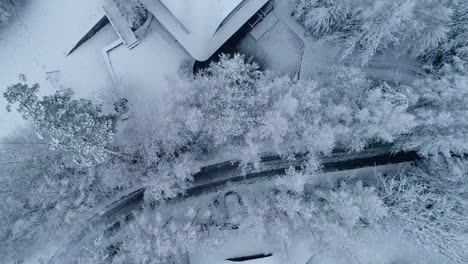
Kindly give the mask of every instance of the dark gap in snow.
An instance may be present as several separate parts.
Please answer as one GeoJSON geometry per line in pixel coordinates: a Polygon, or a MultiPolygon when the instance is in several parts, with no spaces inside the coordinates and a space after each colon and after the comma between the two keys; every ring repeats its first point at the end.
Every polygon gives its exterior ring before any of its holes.
{"type": "Polygon", "coordinates": [[[92,37],[110,22],[107,16],[104,15],[80,40],[76,43],[66,55],[67,56],[69,55],[77,49],[88,40],[92,37]]]}
{"type": "Polygon", "coordinates": [[[266,254],[260,254],[248,256],[241,257],[229,258],[225,260],[227,260],[233,262],[242,262],[257,259],[270,257],[273,255],[270,253],[266,254]]]}
{"type": "MultiPolygon", "coordinates": [[[[215,63],[219,61],[219,56],[224,53],[225,54],[233,54],[239,52],[239,44],[241,40],[249,36],[249,32],[252,28],[246,23],[237,31],[208,59],[205,61],[195,61],[193,68],[193,74],[196,75],[202,70],[210,66],[211,63],[215,63]]],[[[254,54],[245,54],[247,58],[253,57],[254,54]]],[[[260,58],[255,58],[256,62],[260,61],[260,58]]],[[[253,17],[257,14],[255,14],[251,17],[253,17]]]]}

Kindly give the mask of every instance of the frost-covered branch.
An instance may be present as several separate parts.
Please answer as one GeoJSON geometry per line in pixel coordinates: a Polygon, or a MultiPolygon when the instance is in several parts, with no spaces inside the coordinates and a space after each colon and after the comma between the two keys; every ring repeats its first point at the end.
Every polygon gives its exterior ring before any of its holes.
{"type": "Polygon", "coordinates": [[[344,49],[343,58],[358,53],[364,65],[375,55],[390,47],[403,51],[413,56],[433,57],[438,47],[446,41],[452,14],[452,9],[449,1],[431,0],[418,0],[412,1],[400,0],[394,1],[374,0],[295,0],[293,15],[306,29],[309,34],[317,38],[325,37],[335,39],[344,49]]]}
{"type": "Polygon", "coordinates": [[[105,159],[106,146],[110,144],[113,138],[117,121],[117,116],[110,114],[102,114],[102,106],[94,104],[91,100],[81,99],[73,101],[69,95],[58,92],[50,96],[45,96],[40,100],[36,94],[39,89],[39,85],[35,84],[31,86],[19,83],[14,85],[9,86],[4,94],[4,96],[8,103],[7,110],[11,111],[11,105],[17,103],[19,104],[17,111],[22,114],[23,118],[34,122],[38,135],[42,138],[53,148],[71,152],[75,157],[76,162],[88,165],[94,162],[101,162],[105,159]]]}

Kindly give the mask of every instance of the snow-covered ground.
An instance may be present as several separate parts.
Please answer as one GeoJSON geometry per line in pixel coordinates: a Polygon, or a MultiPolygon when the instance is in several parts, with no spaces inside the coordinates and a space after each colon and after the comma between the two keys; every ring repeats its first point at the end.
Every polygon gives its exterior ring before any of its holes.
{"type": "MultiPolygon", "coordinates": [[[[352,65],[361,67],[359,58],[353,56],[343,59],[340,48],[333,42],[329,41],[317,40],[307,35],[305,29],[291,15],[293,0],[276,0],[274,11],[267,15],[269,19],[274,16],[276,22],[272,25],[267,23],[269,28],[260,30],[266,32],[256,40],[251,35],[244,33],[238,34],[237,38],[229,41],[222,52],[239,52],[251,57],[264,68],[273,71],[279,75],[288,74],[292,76],[298,76],[302,79],[313,78],[324,78],[335,73],[330,71],[332,65],[352,65]]],[[[366,65],[362,66],[362,70],[371,78],[409,83],[422,75],[421,66],[413,59],[403,56],[398,56],[397,52],[388,51],[385,55],[377,55],[366,65]]],[[[265,26],[260,22],[256,27],[265,26]]]]}
{"type": "MultiPolygon", "coordinates": [[[[10,26],[0,33],[0,92],[3,93],[7,85],[18,82],[18,74],[25,74],[30,83],[40,83],[42,94],[52,93],[55,89],[47,78],[46,73],[59,70],[61,72],[55,75],[66,88],[72,88],[77,96],[89,97],[101,89],[107,86],[110,77],[107,72],[103,59],[100,53],[101,48],[118,37],[109,25],[102,30],[92,39],[71,55],[67,57],[65,55],[81,37],[102,15],[102,11],[97,0],[82,0],[78,1],[66,0],[29,0],[23,10],[10,26]]],[[[15,129],[15,125],[22,123],[19,115],[14,112],[6,114],[5,107],[6,103],[1,96],[0,101],[0,137],[10,133],[15,129]]]]}
{"type": "Polygon", "coordinates": [[[304,45],[300,38],[282,21],[277,21],[260,39],[256,40],[251,36],[247,35],[239,41],[237,51],[252,57],[259,65],[269,70],[273,71],[278,75],[284,75],[288,74],[295,76],[299,71],[304,45]]]}
{"type": "MultiPolygon", "coordinates": [[[[301,79],[316,78],[326,78],[334,74],[332,66],[349,65],[361,67],[368,77],[380,80],[387,80],[405,83],[410,83],[424,74],[416,60],[408,57],[399,55],[397,51],[388,50],[385,55],[377,55],[369,61],[367,65],[361,65],[358,55],[352,55],[343,59],[340,47],[335,43],[331,41],[318,40],[306,34],[305,28],[291,16],[293,0],[276,0],[274,10],[263,20],[277,21],[273,23],[259,23],[254,30],[262,31],[262,36],[256,39],[248,33],[250,27],[245,27],[226,43],[219,52],[228,53],[238,52],[254,59],[261,67],[274,72],[278,75],[286,75],[297,76],[301,79]],[[268,28],[257,29],[264,26],[268,28]]],[[[206,67],[209,63],[203,63],[206,67]]]]}
{"type": "MultiPolygon", "coordinates": [[[[241,262],[252,264],[278,264],[282,263],[295,264],[335,264],[346,263],[345,259],[339,255],[320,250],[310,246],[312,244],[299,235],[287,241],[278,241],[278,245],[281,245],[282,251],[271,248],[271,244],[265,243],[256,232],[249,233],[241,232],[236,229],[227,229],[223,231],[224,237],[220,244],[212,248],[204,248],[203,246],[190,252],[189,257],[191,264],[209,264],[232,263],[226,259],[253,256],[264,254],[272,254],[272,256],[241,262]]],[[[275,181],[257,179],[228,185],[214,192],[181,200],[177,202],[170,202],[166,206],[158,208],[158,213],[165,219],[177,219],[184,216],[191,209],[202,212],[210,209],[213,220],[221,226],[228,219],[230,207],[226,206],[225,197],[232,192],[240,194],[243,200],[260,199],[271,192],[272,188],[275,188],[275,181]],[[213,206],[216,200],[220,205],[216,211],[213,206]]],[[[362,239],[367,240],[372,249],[379,250],[384,258],[392,259],[418,260],[418,251],[406,245],[402,245],[397,235],[382,237],[374,233],[368,233],[362,232],[362,239]]],[[[324,173],[310,180],[312,186],[334,181],[350,176],[365,180],[377,173],[403,170],[408,163],[403,164],[368,167],[359,169],[337,172],[324,173]]],[[[130,234],[126,228],[128,222],[112,236],[116,239],[110,240],[114,243],[130,234]]],[[[99,236],[96,232],[88,235],[86,241],[92,241],[92,238],[99,236]]],[[[68,249],[77,253],[81,251],[81,247],[68,249]]],[[[89,252],[82,252],[82,254],[89,254],[89,252]]],[[[438,263],[436,261],[427,263],[438,263]]]]}
{"type": "MultiPolygon", "coordinates": [[[[345,257],[338,254],[325,251],[312,247],[310,242],[302,238],[299,233],[297,238],[292,238],[288,241],[276,241],[284,249],[280,252],[272,248],[260,238],[256,232],[246,233],[235,229],[231,230],[227,229],[223,233],[225,238],[213,248],[207,248],[202,245],[189,253],[190,264],[211,264],[234,263],[226,259],[256,256],[264,254],[272,254],[271,256],[242,262],[247,264],[278,264],[282,263],[295,264],[336,264],[347,263],[345,257]]],[[[242,183],[238,183],[226,186],[216,192],[181,200],[176,203],[170,203],[158,209],[159,214],[165,219],[176,219],[186,214],[189,209],[196,211],[212,210],[212,216],[215,223],[222,224],[226,219],[229,208],[222,206],[226,194],[234,192],[240,194],[243,199],[262,199],[263,195],[267,195],[275,185],[274,181],[256,180],[249,180],[242,183]],[[221,204],[218,210],[213,210],[214,200],[221,204]]],[[[401,244],[398,234],[382,236],[371,232],[363,232],[360,238],[366,240],[372,250],[377,250],[383,258],[399,261],[394,263],[414,263],[410,261],[420,261],[423,254],[407,245],[401,244]]],[[[365,168],[341,172],[324,173],[308,183],[314,185],[335,181],[341,178],[353,176],[362,179],[366,179],[378,173],[401,170],[408,164],[399,164],[365,168]]],[[[114,244],[120,239],[130,235],[124,225],[115,235],[114,244]]],[[[432,261],[424,260],[428,263],[435,264],[437,260],[432,261]]]]}
{"type": "MultiPolygon", "coordinates": [[[[300,79],[310,78],[323,77],[334,73],[329,71],[331,65],[345,64],[361,66],[359,59],[353,56],[343,59],[340,48],[335,43],[328,41],[317,40],[312,37],[307,35],[304,27],[297,22],[291,15],[292,6],[294,2],[291,0],[277,0],[273,13],[295,33],[297,37],[301,39],[304,44],[304,51],[300,65],[300,79]]],[[[413,81],[422,74],[421,67],[415,60],[404,56],[399,56],[398,51],[389,51],[384,55],[376,55],[368,64],[363,66],[363,70],[370,78],[396,81],[409,83],[413,81]]]]}
{"type": "MultiPolygon", "coordinates": [[[[264,254],[270,254],[270,249],[260,240],[252,234],[243,233],[239,233],[234,230],[230,232],[229,238],[212,254],[206,254],[203,249],[195,250],[190,256],[190,264],[223,264],[234,263],[234,262],[226,260],[230,258],[237,258],[249,256],[254,256],[264,254]]],[[[242,263],[249,264],[281,264],[283,259],[274,254],[272,256],[253,260],[242,261],[242,263]]]]}
{"type": "MultiPolygon", "coordinates": [[[[136,105],[139,99],[152,100],[173,84],[182,63],[193,63],[189,55],[154,19],[147,33],[139,45],[131,50],[122,45],[109,52],[109,57],[116,76],[117,83],[108,70],[101,50],[119,38],[111,24],[107,25],[70,55],[64,56],[76,43],[104,14],[99,2],[94,0],[73,1],[69,0],[32,0],[26,6],[24,10],[9,28],[0,34],[0,68],[2,72],[0,79],[0,93],[4,91],[8,85],[18,82],[18,74],[25,74],[30,83],[38,82],[41,86],[40,94],[49,94],[63,88],[71,88],[76,96],[104,101],[110,92],[115,92],[120,96],[133,98],[136,105]]],[[[5,109],[6,103],[1,96],[0,101],[0,138],[14,131],[17,125],[24,122],[16,112],[7,113],[5,109]]]]}
{"type": "MultiPolygon", "coordinates": [[[[348,263],[345,254],[341,255],[335,252],[329,252],[313,247],[311,242],[304,238],[299,234],[288,241],[277,241],[277,245],[281,245],[281,252],[273,249],[266,244],[254,231],[250,233],[243,233],[235,229],[227,231],[226,239],[214,249],[200,248],[193,250],[190,254],[190,264],[207,264],[234,263],[225,259],[268,254],[273,256],[242,262],[248,264],[277,264],[281,263],[296,264],[341,264],[348,263]]],[[[366,240],[371,250],[377,251],[383,259],[396,261],[393,263],[423,263],[432,264],[441,263],[439,259],[428,259],[424,257],[428,254],[401,242],[400,234],[378,234],[371,232],[362,232],[359,239],[366,240]]],[[[170,212],[184,212],[189,208],[201,208],[216,199],[221,201],[226,193],[235,192],[241,195],[243,199],[260,199],[275,186],[274,181],[253,180],[228,186],[216,193],[188,199],[179,204],[174,204],[172,209],[166,209],[170,212]]],[[[309,182],[312,186],[334,181],[345,178],[354,177],[367,181],[378,173],[393,172],[403,170],[409,164],[403,164],[369,167],[353,170],[324,173],[313,179],[309,182]]]]}
{"type": "Polygon", "coordinates": [[[183,63],[193,64],[193,60],[191,57],[172,36],[167,33],[157,21],[153,19],[147,32],[139,45],[130,50],[124,45],[119,46],[108,53],[109,58],[117,79],[117,86],[124,97],[129,98],[132,104],[137,104],[144,100],[156,100],[161,99],[161,95],[169,92],[169,88],[177,81],[180,68],[183,63]]]}

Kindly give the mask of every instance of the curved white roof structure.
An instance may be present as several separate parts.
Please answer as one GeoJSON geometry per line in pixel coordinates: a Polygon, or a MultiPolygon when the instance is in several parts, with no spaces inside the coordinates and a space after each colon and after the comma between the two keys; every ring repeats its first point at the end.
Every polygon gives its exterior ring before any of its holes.
{"type": "Polygon", "coordinates": [[[140,0],[144,5],[154,16],[181,44],[196,60],[205,61],[213,54],[243,25],[262,7],[269,1],[267,0],[140,0]]]}

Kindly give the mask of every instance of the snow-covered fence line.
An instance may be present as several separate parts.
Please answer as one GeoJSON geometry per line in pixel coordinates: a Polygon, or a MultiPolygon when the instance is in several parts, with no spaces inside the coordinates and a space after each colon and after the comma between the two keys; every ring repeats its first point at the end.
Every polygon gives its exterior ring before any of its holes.
{"type": "MultiPolygon", "coordinates": [[[[187,190],[185,194],[181,194],[177,199],[183,199],[200,195],[218,190],[230,183],[259,179],[266,179],[285,174],[288,168],[293,167],[300,170],[307,160],[307,153],[296,154],[295,160],[287,160],[277,155],[266,155],[261,158],[261,169],[248,168],[243,170],[239,167],[241,161],[227,161],[203,167],[199,172],[194,175],[194,181],[191,188],[187,190]]],[[[78,250],[88,243],[92,242],[91,237],[120,228],[119,220],[124,219],[128,221],[133,218],[133,212],[140,209],[143,205],[145,188],[140,188],[117,199],[88,220],[87,226],[79,228],[72,233],[67,241],[60,247],[48,263],[62,263],[60,259],[75,259],[78,250]]],[[[352,153],[339,149],[335,150],[332,154],[321,159],[322,172],[343,171],[368,167],[402,163],[414,161],[420,158],[415,151],[405,152],[393,152],[392,145],[383,145],[369,148],[357,153],[352,153]]]]}

